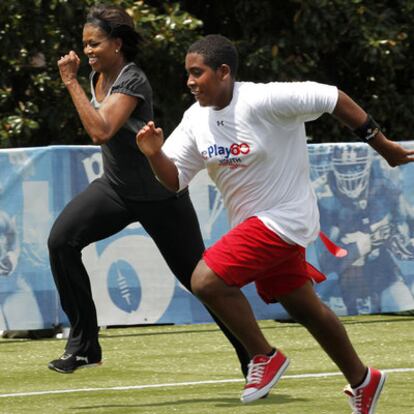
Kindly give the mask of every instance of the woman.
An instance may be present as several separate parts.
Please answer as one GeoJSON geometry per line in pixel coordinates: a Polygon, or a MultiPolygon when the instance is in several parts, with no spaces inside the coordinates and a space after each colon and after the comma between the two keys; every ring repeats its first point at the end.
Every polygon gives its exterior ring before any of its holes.
{"type": "MultiPolygon", "coordinates": [[[[96,311],[91,292],[90,280],[81,259],[81,251],[87,245],[115,234],[131,223],[139,221],[156,244],[174,274],[187,289],[191,290],[191,274],[204,250],[204,246],[197,218],[187,190],[177,193],[166,190],[154,177],[145,156],[136,148],[135,133],[153,117],[151,88],[143,71],[133,62],[138,52],[138,35],[135,31],[131,17],[122,9],[115,6],[95,6],[89,12],[83,31],[83,48],[93,70],[90,77],[92,97],[90,102],[76,77],[81,59],[72,50],[58,61],[61,78],[70,94],[84,127],[94,144],[101,145],[104,169],[104,175],[93,182],[67,205],[54,223],[48,240],[51,268],[60,297],[62,307],[69,319],[71,330],[63,356],[49,363],[49,368],[62,373],[70,373],[81,367],[101,364],[102,354],[98,339],[98,328],[96,311]]],[[[220,324],[223,330],[236,349],[241,363],[243,372],[247,371],[248,356],[241,344],[220,324]]]]}

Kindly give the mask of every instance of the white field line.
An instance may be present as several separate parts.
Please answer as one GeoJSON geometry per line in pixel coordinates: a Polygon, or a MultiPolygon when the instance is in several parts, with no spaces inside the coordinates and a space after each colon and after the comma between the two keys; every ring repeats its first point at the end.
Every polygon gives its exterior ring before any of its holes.
{"type": "MultiPolygon", "coordinates": [[[[227,379],[223,380],[218,380],[198,381],[174,383],[152,384],[129,386],[101,387],[92,388],[70,389],[39,391],[4,394],[0,394],[0,398],[8,398],[58,394],[86,392],[112,391],[133,390],[137,390],[153,388],[163,388],[187,386],[210,384],[231,383],[244,382],[244,379],[227,379]]],[[[316,378],[338,376],[343,375],[339,372],[328,372],[326,373],[298,374],[294,375],[287,375],[283,376],[283,379],[293,379],[316,378]]],[[[407,372],[414,372],[414,368],[396,368],[394,369],[384,369],[380,371],[388,373],[407,372]]]]}

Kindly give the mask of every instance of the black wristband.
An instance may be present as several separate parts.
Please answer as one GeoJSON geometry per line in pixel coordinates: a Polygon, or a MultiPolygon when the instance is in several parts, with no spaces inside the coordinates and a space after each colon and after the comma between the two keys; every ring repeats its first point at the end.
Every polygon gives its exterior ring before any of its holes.
{"type": "Polygon", "coordinates": [[[360,127],[353,130],[353,133],[358,136],[358,138],[364,142],[368,142],[368,141],[376,136],[380,131],[381,130],[379,124],[370,116],[372,115],[367,114],[367,118],[366,120],[360,127]]]}

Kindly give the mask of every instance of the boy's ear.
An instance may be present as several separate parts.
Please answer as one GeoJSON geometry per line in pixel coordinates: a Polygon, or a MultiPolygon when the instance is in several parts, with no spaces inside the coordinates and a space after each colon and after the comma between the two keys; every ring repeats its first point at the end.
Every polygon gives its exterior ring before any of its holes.
{"type": "Polygon", "coordinates": [[[223,80],[232,76],[230,66],[226,64],[222,64],[219,68],[220,74],[221,79],[223,80]]]}

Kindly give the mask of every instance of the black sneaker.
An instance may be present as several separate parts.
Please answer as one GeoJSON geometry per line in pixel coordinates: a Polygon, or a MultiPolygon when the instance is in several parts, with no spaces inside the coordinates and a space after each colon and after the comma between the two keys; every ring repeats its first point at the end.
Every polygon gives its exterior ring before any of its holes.
{"type": "Polygon", "coordinates": [[[73,373],[76,369],[81,368],[85,368],[98,366],[102,364],[101,357],[101,353],[84,355],[78,354],[70,354],[65,352],[60,358],[49,362],[48,367],[50,369],[56,371],[60,373],[73,373]]]}

